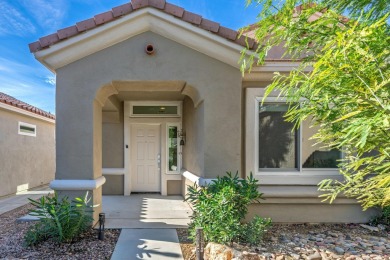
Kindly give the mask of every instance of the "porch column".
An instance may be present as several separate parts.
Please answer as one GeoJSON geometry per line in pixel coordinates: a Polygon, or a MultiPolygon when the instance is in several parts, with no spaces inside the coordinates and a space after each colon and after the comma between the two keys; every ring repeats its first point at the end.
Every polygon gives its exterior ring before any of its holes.
{"type": "Polygon", "coordinates": [[[61,95],[57,93],[56,154],[56,171],[55,180],[51,182],[50,187],[57,191],[62,196],[67,196],[71,199],[85,196],[86,191],[91,198],[90,205],[97,205],[93,210],[94,223],[98,222],[98,215],[101,211],[102,197],[102,187],[106,179],[102,175],[102,106],[97,100],[84,100],[78,97],[59,98],[61,95]]]}

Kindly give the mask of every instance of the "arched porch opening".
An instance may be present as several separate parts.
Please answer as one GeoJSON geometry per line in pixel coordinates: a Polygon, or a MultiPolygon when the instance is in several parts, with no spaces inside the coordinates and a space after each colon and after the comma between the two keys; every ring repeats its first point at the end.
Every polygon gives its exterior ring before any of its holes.
{"type": "Polygon", "coordinates": [[[94,117],[94,138],[96,145],[94,149],[95,158],[101,161],[101,174],[106,180],[102,190],[103,195],[129,195],[135,192],[156,192],[162,195],[176,195],[184,193],[181,172],[188,167],[202,171],[203,167],[203,111],[203,100],[197,89],[183,81],[112,81],[99,88],[95,96],[94,117]],[[132,114],[135,107],[151,108],[158,106],[164,108],[162,105],[169,107],[178,106],[176,115],[138,115],[132,114]],[[144,184],[150,179],[158,184],[154,185],[144,184]],[[150,160],[146,161],[142,158],[147,156],[150,160]],[[177,153],[174,152],[177,145],[177,153]]]}

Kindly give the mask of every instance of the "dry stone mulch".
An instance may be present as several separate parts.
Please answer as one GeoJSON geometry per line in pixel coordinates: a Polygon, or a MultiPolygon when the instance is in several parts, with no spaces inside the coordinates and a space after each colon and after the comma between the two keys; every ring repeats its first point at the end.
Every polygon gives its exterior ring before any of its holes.
{"type": "Polygon", "coordinates": [[[72,243],[68,243],[60,244],[48,241],[42,243],[34,247],[24,247],[23,242],[24,234],[33,223],[16,223],[16,219],[27,214],[32,207],[31,205],[27,205],[1,215],[0,216],[0,259],[84,259],[109,259],[113,252],[116,243],[120,233],[120,230],[106,230],[105,235],[105,240],[103,241],[98,240],[96,230],[91,230],[83,234],[82,236],[72,243]]]}
{"type": "MultiPolygon", "coordinates": [[[[323,260],[330,259],[374,259],[378,260],[385,259],[390,259],[390,235],[389,230],[382,226],[376,231],[372,231],[362,227],[357,224],[320,224],[316,225],[308,224],[275,224],[268,231],[263,240],[259,245],[253,246],[240,245],[233,243],[232,248],[232,260],[261,259],[292,260],[297,259],[323,260]]],[[[185,255],[186,260],[194,259],[194,253],[185,255]]]]}

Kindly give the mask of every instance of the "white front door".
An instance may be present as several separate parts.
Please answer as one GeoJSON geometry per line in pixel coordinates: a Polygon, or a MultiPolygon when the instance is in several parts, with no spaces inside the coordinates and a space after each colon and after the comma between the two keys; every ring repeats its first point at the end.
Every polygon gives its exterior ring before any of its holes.
{"type": "Polygon", "coordinates": [[[131,192],[161,192],[160,177],[161,179],[160,170],[161,161],[160,152],[160,125],[142,124],[131,124],[131,192]]]}

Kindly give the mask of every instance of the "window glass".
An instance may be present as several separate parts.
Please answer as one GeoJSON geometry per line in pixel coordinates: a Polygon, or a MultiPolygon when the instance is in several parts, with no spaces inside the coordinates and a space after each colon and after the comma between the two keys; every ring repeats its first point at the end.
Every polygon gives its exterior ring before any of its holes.
{"type": "Polygon", "coordinates": [[[178,107],[176,106],[133,106],[133,114],[136,115],[177,115],[178,113],[178,107]]]}
{"type": "Polygon", "coordinates": [[[315,139],[312,139],[312,136],[318,132],[319,126],[310,127],[310,120],[306,120],[301,124],[302,130],[302,164],[303,168],[337,168],[338,161],[341,157],[341,152],[336,149],[330,149],[326,147],[323,147],[324,145],[320,143],[315,139]]]}
{"type": "Polygon", "coordinates": [[[18,133],[21,135],[36,136],[36,126],[34,125],[21,122],[19,122],[19,126],[18,133]]]}
{"type": "Polygon", "coordinates": [[[168,170],[171,171],[178,171],[178,137],[178,127],[176,126],[169,126],[168,129],[168,170]]]}
{"type": "Polygon", "coordinates": [[[278,103],[267,103],[261,104],[260,102],[259,113],[259,168],[273,168],[292,169],[297,168],[297,131],[293,130],[294,123],[286,122],[284,116],[288,108],[288,104],[278,103]]]}

